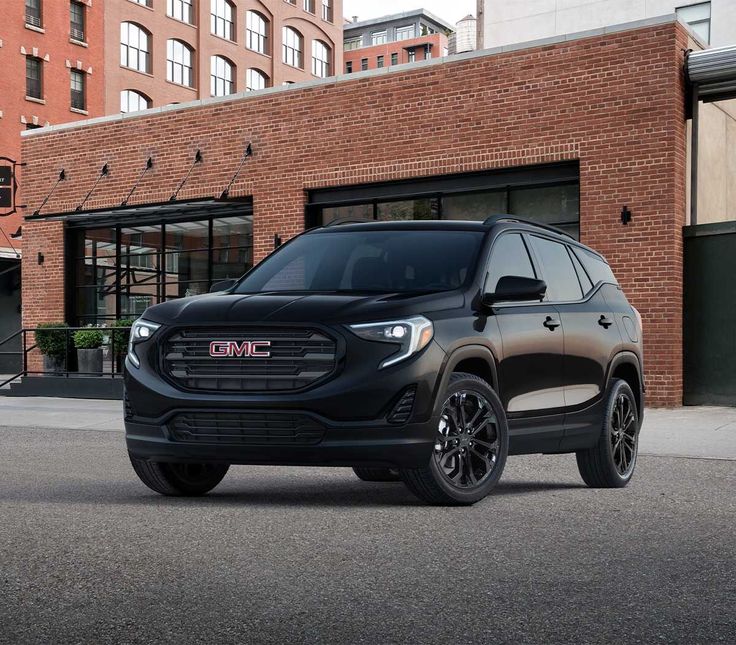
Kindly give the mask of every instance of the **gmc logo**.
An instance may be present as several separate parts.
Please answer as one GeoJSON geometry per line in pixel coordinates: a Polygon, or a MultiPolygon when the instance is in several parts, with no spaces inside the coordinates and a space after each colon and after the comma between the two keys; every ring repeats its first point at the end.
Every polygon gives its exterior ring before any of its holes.
{"type": "Polygon", "coordinates": [[[209,349],[209,355],[214,358],[235,357],[269,358],[271,355],[269,349],[271,345],[271,341],[211,341],[209,349]]]}

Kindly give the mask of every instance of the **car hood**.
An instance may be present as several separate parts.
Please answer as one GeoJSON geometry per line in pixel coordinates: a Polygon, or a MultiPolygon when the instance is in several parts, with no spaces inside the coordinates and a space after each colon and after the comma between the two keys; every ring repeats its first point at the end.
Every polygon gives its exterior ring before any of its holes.
{"type": "Polygon", "coordinates": [[[340,323],[367,322],[424,314],[463,306],[464,298],[462,292],[454,291],[436,294],[362,294],[284,293],[232,294],[225,292],[198,296],[171,301],[148,308],[143,316],[147,320],[167,325],[188,325],[240,323],[340,323]]]}

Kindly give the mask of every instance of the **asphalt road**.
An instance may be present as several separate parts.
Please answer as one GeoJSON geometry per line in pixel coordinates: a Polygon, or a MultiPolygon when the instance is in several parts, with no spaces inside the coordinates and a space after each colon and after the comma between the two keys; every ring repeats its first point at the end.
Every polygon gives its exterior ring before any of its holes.
{"type": "Polygon", "coordinates": [[[732,643],[736,641],[736,461],[642,456],[634,482],[624,491],[594,491],[582,486],[572,457],[513,457],[495,494],[472,508],[434,508],[421,505],[399,484],[363,484],[346,469],[234,468],[213,495],[197,500],[166,499],[153,494],[137,481],[127,462],[121,432],[1,428],[0,433],[0,643],[361,643],[372,644],[405,643],[732,643]]]}

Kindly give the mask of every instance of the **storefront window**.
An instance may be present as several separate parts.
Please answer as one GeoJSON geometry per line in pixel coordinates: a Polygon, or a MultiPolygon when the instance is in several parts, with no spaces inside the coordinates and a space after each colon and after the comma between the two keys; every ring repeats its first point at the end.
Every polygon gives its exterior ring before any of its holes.
{"type": "Polygon", "coordinates": [[[138,317],[149,306],[166,300],[206,293],[213,282],[228,278],[240,278],[252,265],[252,216],[242,216],[145,225],[129,225],[73,231],[75,289],[73,302],[77,324],[108,324],[116,319],[138,317]]]}

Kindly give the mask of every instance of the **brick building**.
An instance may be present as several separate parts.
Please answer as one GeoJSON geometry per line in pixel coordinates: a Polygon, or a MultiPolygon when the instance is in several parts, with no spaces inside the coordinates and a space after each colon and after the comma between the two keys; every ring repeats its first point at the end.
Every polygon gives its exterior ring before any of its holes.
{"type": "Polygon", "coordinates": [[[22,156],[28,162],[27,201],[34,207],[43,201],[62,168],[68,173],[40,214],[27,218],[23,235],[28,261],[24,262],[24,326],[46,321],[98,322],[139,313],[148,304],[161,299],[205,291],[214,280],[238,274],[273,250],[275,235],[283,239],[338,216],[477,218],[508,211],[559,225],[606,255],[633,303],[644,318],[649,400],[654,405],[680,404],[683,390],[683,226],[686,222],[688,148],[684,56],[692,42],[687,27],[669,17],[552,42],[481,52],[217,99],[25,133],[22,156]],[[74,210],[96,182],[104,163],[111,172],[101,179],[83,211],[74,210]],[[247,142],[252,142],[253,155],[236,175],[247,142]],[[625,226],[620,214],[626,205],[633,217],[625,226]],[[120,206],[141,176],[133,196],[120,206]],[[174,201],[169,199],[187,176],[174,201]],[[150,157],[154,167],[142,174],[150,157]]]}
{"type": "Polygon", "coordinates": [[[344,25],[344,72],[350,73],[375,69],[448,56],[448,35],[453,32],[453,27],[449,24],[425,10],[421,9],[362,21],[355,20],[344,25]]]}
{"type": "MultiPolygon", "coordinates": [[[[103,90],[102,5],[88,0],[61,0],[43,3],[39,0],[4,0],[3,5],[3,26],[0,32],[0,67],[2,71],[2,88],[0,92],[0,156],[19,162],[21,155],[21,131],[42,127],[46,125],[73,121],[103,114],[103,90]]],[[[0,206],[0,341],[21,327],[20,268],[22,212],[10,206],[0,206]]],[[[18,206],[24,203],[22,189],[24,182],[21,169],[17,167],[18,190],[15,201],[18,206]]],[[[0,374],[5,370],[10,360],[0,356],[0,374]]],[[[1,166],[11,165],[8,161],[0,161],[1,166]]]]}

